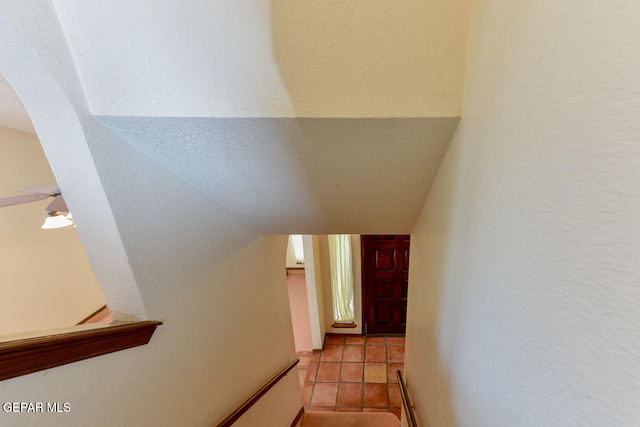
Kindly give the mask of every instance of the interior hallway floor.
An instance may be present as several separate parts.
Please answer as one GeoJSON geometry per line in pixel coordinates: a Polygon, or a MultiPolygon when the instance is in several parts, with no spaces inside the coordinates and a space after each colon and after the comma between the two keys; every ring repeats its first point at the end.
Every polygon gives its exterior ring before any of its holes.
{"type": "Polygon", "coordinates": [[[400,419],[401,397],[396,375],[397,370],[404,372],[404,337],[384,336],[326,335],[323,351],[302,351],[297,353],[299,360],[299,378],[303,396],[303,403],[306,411],[367,412],[392,412],[400,419]]]}

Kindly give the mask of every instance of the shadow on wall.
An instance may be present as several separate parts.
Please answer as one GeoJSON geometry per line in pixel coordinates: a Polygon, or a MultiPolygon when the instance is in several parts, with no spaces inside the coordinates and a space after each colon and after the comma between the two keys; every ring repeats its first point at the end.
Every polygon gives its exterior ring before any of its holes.
{"type": "MultiPolygon", "coordinates": [[[[455,384],[460,383],[461,379],[451,376],[460,371],[456,366],[466,355],[460,353],[460,325],[465,322],[464,313],[471,311],[465,304],[472,304],[466,296],[472,291],[464,286],[474,282],[467,277],[467,250],[471,250],[472,244],[469,240],[473,225],[468,220],[468,213],[476,211],[483,197],[476,187],[477,180],[474,175],[478,165],[485,164],[484,155],[479,146],[467,147],[463,152],[458,141],[466,136],[467,128],[464,123],[458,127],[420,217],[412,234],[411,261],[405,368],[405,373],[414,402],[418,402],[416,412],[420,425],[428,425],[454,427],[458,425],[458,416],[461,409],[454,401],[455,384]]],[[[484,138],[484,128],[474,125],[473,138],[484,138]]]]}

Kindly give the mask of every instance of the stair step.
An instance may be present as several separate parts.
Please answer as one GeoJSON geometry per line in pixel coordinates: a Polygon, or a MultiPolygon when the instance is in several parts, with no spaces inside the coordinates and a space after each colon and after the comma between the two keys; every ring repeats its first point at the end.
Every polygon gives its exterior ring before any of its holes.
{"type": "Polygon", "coordinates": [[[310,411],[304,413],[299,427],[400,427],[400,422],[394,414],[390,413],[381,413],[371,412],[367,413],[351,412],[318,412],[310,411]]]}

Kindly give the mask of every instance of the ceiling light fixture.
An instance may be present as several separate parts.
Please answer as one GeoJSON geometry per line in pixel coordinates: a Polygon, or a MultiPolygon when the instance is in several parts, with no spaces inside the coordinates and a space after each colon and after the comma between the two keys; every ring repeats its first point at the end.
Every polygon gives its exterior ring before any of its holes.
{"type": "Polygon", "coordinates": [[[73,225],[73,221],[72,221],[63,215],[61,215],[59,211],[49,212],[49,213],[45,220],[43,225],[40,227],[43,229],[51,229],[60,228],[68,226],[73,225]]]}
{"type": "Polygon", "coordinates": [[[53,196],[53,200],[46,208],[48,215],[44,223],[41,227],[43,229],[54,229],[74,225],[73,219],[58,187],[42,185],[32,185],[15,191],[30,194],[23,195],[0,198],[0,207],[10,206],[25,203],[32,202],[45,199],[53,196]],[[67,212],[66,216],[62,215],[61,212],[67,212]]]}

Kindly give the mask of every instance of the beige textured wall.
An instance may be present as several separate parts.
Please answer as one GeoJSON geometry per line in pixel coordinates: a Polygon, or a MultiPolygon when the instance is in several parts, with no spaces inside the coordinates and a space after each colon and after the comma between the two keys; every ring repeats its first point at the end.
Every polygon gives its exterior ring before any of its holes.
{"type": "MultiPolygon", "coordinates": [[[[74,325],[105,304],[104,298],[95,278],[77,233],[73,227],[45,231],[40,228],[46,216],[46,207],[53,199],[49,198],[41,201],[0,208],[0,269],[2,276],[0,283],[0,334],[14,333],[74,325]]],[[[0,127],[0,197],[20,195],[15,190],[32,184],[57,185],[37,136],[33,134],[0,127]]]]}
{"type": "Polygon", "coordinates": [[[463,85],[470,6],[470,0],[441,1],[437,0],[407,0],[400,5],[390,0],[330,1],[311,3],[289,0],[271,1],[271,31],[273,55],[297,117],[456,117],[461,114],[463,85]]]}
{"type": "MultiPolygon", "coordinates": [[[[109,145],[94,146],[97,166],[105,175],[104,181],[142,296],[151,318],[165,321],[150,344],[135,352],[118,355],[132,365],[145,364],[136,377],[135,384],[107,404],[85,400],[86,411],[78,420],[118,408],[126,394],[126,400],[137,402],[118,415],[120,425],[132,417],[137,423],[153,421],[156,425],[209,425],[220,420],[295,357],[294,340],[286,284],[286,258],[287,236],[260,236],[221,206],[126,143],[112,136],[109,145]],[[140,396],[135,390],[141,387],[150,391],[140,396]]],[[[297,381],[286,381],[268,397],[279,405],[258,410],[250,416],[260,418],[267,424],[284,425],[283,420],[291,421],[302,405],[297,381]]],[[[117,382],[126,383],[131,372],[114,373],[111,360],[98,360],[100,375],[110,377],[107,391],[118,387],[117,382]]],[[[103,128],[105,138],[110,134],[103,128]]]]}
{"type": "MultiPolygon", "coordinates": [[[[0,388],[1,402],[69,402],[72,412],[61,414],[40,413],[14,414],[0,412],[0,423],[20,426],[213,425],[294,358],[295,353],[285,282],[286,237],[262,237],[210,198],[112,134],[90,116],[64,42],[60,43],[61,29],[49,1],[32,1],[19,7],[0,0],[0,33],[8,43],[0,53],[0,70],[11,69],[10,83],[19,82],[19,92],[31,114],[51,161],[53,171],[68,183],[87,215],[80,215],[78,229],[100,268],[98,276],[108,282],[106,297],[123,305],[140,295],[145,307],[134,303],[151,317],[164,322],[147,345],[8,380],[0,388]],[[84,132],[88,141],[81,150],[64,150],[78,142],[57,139],[69,129],[84,132]],[[5,18],[21,30],[19,38],[5,18]],[[42,112],[43,105],[63,106],[42,112]],[[84,156],[89,149],[91,156],[87,162],[84,156]],[[102,206],[105,194],[110,204],[102,206]],[[35,90],[42,83],[42,93],[35,90]]],[[[252,413],[269,425],[288,425],[302,405],[298,383],[289,379],[274,389],[276,406],[252,413]]]]}
{"type": "Polygon", "coordinates": [[[421,425],[434,427],[591,426],[634,426],[640,424],[637,401],[640,372],[640,286],[640,186],[640,138],[638,73],[640,69],[640,4],[628,1],[607,2],[475,2],[463,117],[412,237],[412,245],[405,371],[421,425]]]}

